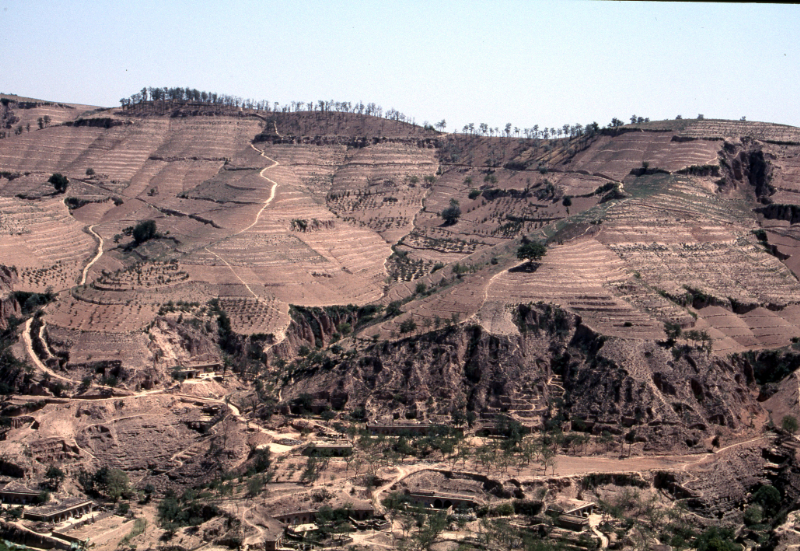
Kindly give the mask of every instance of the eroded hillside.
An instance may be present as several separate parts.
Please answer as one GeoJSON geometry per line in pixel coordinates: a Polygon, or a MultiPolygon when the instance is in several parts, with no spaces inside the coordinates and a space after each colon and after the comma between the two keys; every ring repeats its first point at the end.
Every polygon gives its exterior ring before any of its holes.
{"type": "MultiPolygon", "coordinates": [[[[309,430],[329,437],[342,422],[457,426],[477,439],[504,434],[510,423],[529,433],[568,434],[554,449],[576,459],[563,474],[595,472],[583,458],[612,453],[614,438],[628,455],[672,454],[680,458],[641,484],[688,499],[697,515],[735,517],[751,486],[780,477],[767,465],[794,455],[762,434],[765,428],[797,415],[794,347],[800,337],[800,181],[797,174],[800,130],[764,123],[697,120],[663,121],[602,129],[590,126],[571,139],[538,139],[448,134],[393,120],[342,112],[270,112],[186,104],[91,110],[12,98],[3,103],[5,122],[49,121],[0,138],[0,327],[3,331],[2,389],[19,395],[6,409],[4,474],[37,481],[55,461],[77,471],[105,467],[124,470],[136,486],[162,492],[220,480],[232,472],[251,477],[265,446],[287,462],[272,473],[291,485],[306,483],[295,460],[309,430]],[[546,255],[530,262],[516,256],[526,239],[546,244],[546,255]],[[738,463],[759,472],[728,480],[724,466],[738,463]],[[62,194],[49,180],[56,172],[70,181],[62,194]],[[739,449],[707,455],[722,440],[739,449]],[[700,472],[726,482],[714,487],[700,472]]],[[[333,488],[376,504],[381,492],[422,485],[401,468],[378,489],[348,479],[349,462],[333,488]]],[[[246,511],[219,508],[263,535],[270,522],[247,520],[282,518],[282,493],[246,511]]],[[[542,480],[531,468],[528,483],[480,499],[538,494],[542,480]]],[[[209,524],[202,541],[236,530],[209,524]]]]}

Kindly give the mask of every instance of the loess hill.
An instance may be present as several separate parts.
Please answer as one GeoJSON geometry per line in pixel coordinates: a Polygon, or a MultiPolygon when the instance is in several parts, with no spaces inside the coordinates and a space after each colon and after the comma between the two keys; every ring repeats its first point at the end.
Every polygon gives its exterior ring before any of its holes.
{"type": "MultiPolygon", "coordinates": [[[[505,418],[535,430],[548,426],[620,438],[636,452],[701,453],[717,438],[747,441],[788,413],[796,415],[794,370],[800,326],[800,129],[775,124],[708,120],[662,121],[591,130],[569,139],[536,139],[441,133],[403,122],[344,112],[268,112],[203,105],[154,103],[119,109],[99,109],[3,96],[3,125],[12,129],[0,143],[0,327],[14,332],[1,375],[5,390],[52,399],[54,404],[29,412],[44,430],[9,428],[7,449],[20,467],[37,474],[54,455],[79,465],[113,465],[163,489],[245,465],[253,439],[244,416],[328,411],[378,422],[449,422],[455,415],[472,416],[472,428],[490,433],[505,418]],[[204,366],[239,375],[238,382],[181,385],[163,393],[189,370],[204,366]],[[547,243],[547,255],[531,264],[515,255],[524,238],[547,243]],[[231,394],[252,407],[221,420],[222,398],[231,394]],[[148,219],[156,222],[156,236],[138,241],[131,230],[148,219]],[[67,190],[58,194],[47,180],[56,172],[69,178],[67,190]],[[448,225],[440,214],[457,200],[461,216],[448,225]],[[197,427],[218,424],[210,437],[197,427]],[[148,411],[158,412],[160,424],[147,419],[148,411]]],[[[723,515],[729,509],[712,499],[706,509],[723,515]]],[[[680,483],[702,485],[702,477],[680,483]]]]}
{"type": "MultiPolygon", "coordinates": [[[[88,110],[59,103],[4,101],[5,120],[33,120],[48,112],[51,124],[0,140],[1,263],[15,272],[13,291],[55,294],[39,319],[44,360],[74,380],[109,363],[120,370],[120,384],[130,390],[164,383],[170,370],[186,363],[220,361],[213,337],[186,323],[213,299],[230,320],[233,351],[256,347],[270,365],[273,357],[292,360],[303,344],[332,359],[330,344],[339,337],[344,351],[372,337],[387,347],[404,346],[422,336],[445,339],[453,332],[486,335],[517,345],[530,337],[520,320],[532,305],[547,305],[625,354],[609,358],[661,403],[675,402],[655,382],[641,350],[666,340],[665,323],[702,333],[704,341],[678,340],[693,355],[702,343],[705,361],[727,363],[732,354],[790,346],[800,331],[800,293],[796,223],[800,185],[796,175],[800,130],[772,124],[700,120],[661,121],[593,132],[571,139],[548,140],[443,134],[401,122],[346,112],[279,113],[193,105],[88,110]],[[548,242],[548,254],[533,266],[522,263],[513,254],[523,236],[548,242]],[[139,244],[130,235],[131,226],[154,219],[158,236],[139,244]],[[64,194],[55,193],[47,178],[59,171],[71,182],[64,194]],[[462,213],[455,224],[445,224],[440,214],[455,199],[462,213]],[[178,341],[159,332],[186,334],[178,341]]],[[[514,359],[512,363],[544,380],[558,374],[569,387],[571,371],[553,372],[553,346],[544,347],[544,359],[514,359]]],[[[347,396],[350,405],[400,391],[409,381],[407,376],[347,396]]],[[[461,353],[446,381],[473,392],[461,353]]],[[[344,381],[356,373],[341,356],[336,369],[321,377],[344,381]]],[[[287,395],[316,384],[311,361],[304,361],[305,382],[287,386],[287,395]]],[[[519,389],[507,388],[491,399],[513,401],[519,389]]],[[[432,373],[426,373],[416,388],[425,394],[432,373]]],[[[422,409],[449,409],[452,402],[422,409]]],[[[681,364],[680,356],[658,364],[681,364]]],[[[741,392],[753,394],[743,378],[741,392]]]]}

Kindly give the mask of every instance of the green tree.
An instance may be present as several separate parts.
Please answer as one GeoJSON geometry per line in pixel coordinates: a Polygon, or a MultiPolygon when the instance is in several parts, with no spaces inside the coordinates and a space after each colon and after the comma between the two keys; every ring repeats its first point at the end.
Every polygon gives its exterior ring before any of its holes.
{"type": "Polygon", "coordinates": [[[781,422],[781,426],[784,431],[794,434],[798,429],[798,421],[795,417],[790,415],[785,415],[781,422]]]}
{"type": "Polygon", "coordinates": [[[447,525],[447,520],[446,515],[442,512],[438,512],[434,514],[428,515],[426,520],[416,535],[416,539],[423,549],[430,549],[432,545],[447,525]]]}
{"type": "Polygon", "coordinates": [[[69,183],[68,179],[60,173],[53,173],[47,182],[54,186],[56,193],[65,193],[69,183]]]}
{"type": "Polygon", "coordinates": [[[524,237],[522,243],[517,252],[517,258],[523,260],[527,260],[531,263],[539,260],[546,255],[547,249],[546,245],[544,243],[537,241],[531,241],[524,237]]]}
{"type": "Polygon", "coordinates": [[[260,476],[254,476],[249,478],[247,482],[247,494],[251,497],[255,497],[261,494],[265,487],[265,482],[264,477],[260,476]]]}
{"type": "Polygon", "coordinates": [[[54,466],[50,466],[47,471],[45,475],[47,482],[48,487],[54,490],[58,490],[59,486],[63,481],[65,477],[65,473],[58,468],[54,466]]]}
{"type": "Polygon", "coordinates": [[[386,318],[398,316],[402,313],[401,307],[403,303],[400,301],[392,301],[386,308],[386,318]]]}
{"type": "Polygon", "coordinates": [[[307,460],[306,466],[303,472],[302,472],[300,480],[304,482],[313,483],[319,476],[319,469],[317,459],[313,457],[309,457],[307,460]]]}
{"type": "Polygon", "coordinates": [[[763,485],[753,494],[752,501],[761,506],[765,515],[770,517],[778,511],[781,503],[781,494],[776,488],[770,485],[763,485]]]}
{"type": "Polygon", "coordinates": [[[677,323],[673,323],[668,321],[664,323],[664,330],[667,335],[668,339],[674,343],[675,339],[679,338],[682,333],[682,327],[677,323]]]}
{"type": "Polygon", "coordinates": [[[116,502],[122,497],[130,494],[130,484],[129,479],[126,473],[120,469],[103,467],[97,471],[94,477],[96,488],[103,493],[116,502]]]}
{"type": "Polygon", "coordinates": [[[453,225],[458,222],[461,215],[461,210],[459,206],[459,202],[455,199],[450,199],[450,205],[441,212],[441,216],[444,220],[446,225],[453,225]]]}
{"type": "Polygon", "coordinates": [[[157,234],[156,222],[152,220],[146,220],[139,223],[133,228],[132,235],[137,245],[155,237],[157,234]]]}
{"type": "Polygon", "coordinates": [[[727,528],[711,527],[704,532],[698,537],[695,545],[698,551],[741,551],[742,547],[733,541],[735,535],[732,529],[727,528]]]}
{"type": "Polygon", "coordinates": [[[400,333],[407,333],[412,332],[416,330],[417,326],[415,322],[412,318],[408,318],[401,323],[400,328],[400,333]]]}

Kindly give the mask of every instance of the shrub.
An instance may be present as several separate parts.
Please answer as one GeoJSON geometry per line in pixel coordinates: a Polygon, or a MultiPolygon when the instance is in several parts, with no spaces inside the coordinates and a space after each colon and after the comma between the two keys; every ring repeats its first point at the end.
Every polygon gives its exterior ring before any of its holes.
{"type": "Polygon", "coordinates": [[[469,193],[469,199],[473,200],[480,196],[481,195],[481,191],[477,189],[471,189],[469,193]]]}
{"type": "Polygon", "coordinates": [[[762,523],[763,517],[763,512],[762,508],[758,505],[752,505],[745,510],[744,517],[744,521],[746,525],[750,526],[762,523]]]}
{"type": "Polygon", "coordinates": [[[798,429],[798,421],[795,417],[790,415],[787,415],[782,418],[781,425],[782,429],[789,433],[794,434],[798,429]]]}
{"type": "Polygon", "coordinates": [[[743,548],[733,541],[735,534],[730,528],[711,527],[700,535],[695,543],[697,551],[739,551],[743,548]]]}
{"type": "Polygon", "coordinates": [[[365,420],[367,416],[367,412],[363,406],[359,406],[349,413],[351,419],[357,421],[361,421],[365,420]]]}
{"type": "Polygon", "coordinates": [[[511,503],[503,503],[491,509],[490,514],[492,516],[510,516],[515,514],[514,508],[511,503]]]}
{"type": "Polygon", "coordinates": [[[168,492],[158,506],[158,517],[160,526],[169,531],[185,526],[196,526],[218,515],[220,511],[213,505],[200,502],[197,498],[196,492],[189,490],[179,499],[172,491],[168,492]]]}

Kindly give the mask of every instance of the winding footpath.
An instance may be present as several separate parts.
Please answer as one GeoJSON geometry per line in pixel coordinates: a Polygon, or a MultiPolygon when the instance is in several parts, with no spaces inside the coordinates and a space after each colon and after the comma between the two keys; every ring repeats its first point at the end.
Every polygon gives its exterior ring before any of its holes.
{"type": "Polygon", "coordinates": [[[98,234],[93,229],[95,225],[91,225],[87,228],[89,232],[98,239],[98,249],[96,254],[94,258],[84,267],[79,285],[84,285],[86,281],[87,277],[88,271],[100,258],[103,254],[103,250],[104,242],[103,238],[98,234]]]}
{"type": "Polygon", "coordinates": [[[274,163],[273,165],[263,168],[258,175],[272,184],[269,198],[264,203],[262,207],[257,214],[254,221],[250,225],[233,235],[238,235],[250,229],[258,223],[261,214],[272,201],[274,198],[278,184],[274,181],[264,175],[264,172],[279,165],[278,161],[267,156],[263,150],[259,150],[252,144],[249,145],[263,157],[274,163]]]}
{"type": "Polygon", "coordinates": [[[78,381],[59,375],[48,368],[40,359],[33,349],[31,335],[31,329],[33,318],[31,317],[26,321],[22,335],[26,350],[29,356],[34,363],[35,367],[48,374],[52,377],[57,379],[71,383],[78,383],[78,381]]]}
{"type": "MultiPolygon", "coordinates": [[[[278,184],[273,180],[263,175],[266,171],[279,165],[278,161],[267,156],[264,151],[258,149],[252,144],[249,145],[262,156],[272,162],[273,164],[264,168],[259,172],[259,176],[272,184],[269,197],[265,201],[251,224],[232,235],[232,237],[239,235],[253,228],[259,221],[261,215],[274,199],[278,184]]],[[[204,249],[209,253],[213,255],[227,266],[233,274],[245,287],[254,298],[258,299],[258,296],[250,287],[236,272],[231,264],[218,254],[210,250],[207,245],[204,249]]]]}

